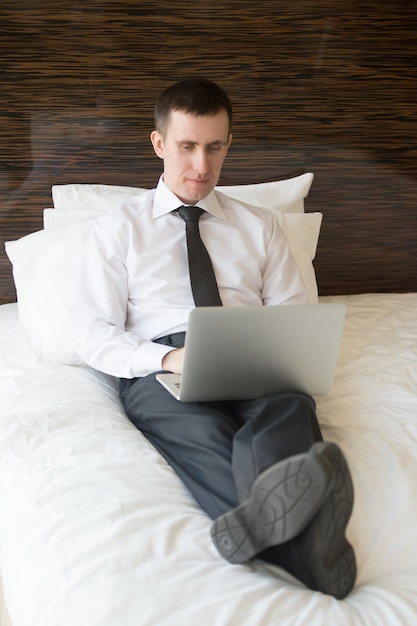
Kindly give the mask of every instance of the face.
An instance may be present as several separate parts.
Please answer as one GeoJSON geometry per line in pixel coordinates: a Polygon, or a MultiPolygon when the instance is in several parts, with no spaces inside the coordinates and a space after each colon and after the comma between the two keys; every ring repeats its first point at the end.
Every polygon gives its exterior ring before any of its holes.
{"type": "Polygon", "coordinates": [[[227,112],[223,110],[212,116],[197,116],[179,111],[172,112],[165,136],[157,131],[152,132],[151,139],[155,152],[164,162],[164,181],[168,188],[185,204],[195,204],[210,193],[218,182],[222,166],[228,150],[232,137],[229,131],[229,123],[227,112]]]}

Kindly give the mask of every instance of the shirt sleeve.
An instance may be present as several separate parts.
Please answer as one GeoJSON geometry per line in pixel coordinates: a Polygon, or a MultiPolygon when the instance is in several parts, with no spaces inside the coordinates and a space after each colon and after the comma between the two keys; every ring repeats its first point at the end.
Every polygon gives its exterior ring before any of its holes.
{"type": "Polygon", "coordinates": [[[272,224],[269,230],[270,236],[265,245],[266,247],[265,262],[263,270],[263,288],[262,297],[264,305],[299,304],[305,304],[309,302],[309,296],[307,288],[304,282],[299,268],[290,250],[289,245],[284,233],[277,220],[272,214],[269,214],[272,224]]]}
{"type": "Polygon", "coordinates": [[[127,304],[128,300],[128,278],[126,264],[126,252],[129,238],[125,228],[109,216],[105,216],[95,221],[84,245],[79,265],[79,270],[71,300],[70,311],[74,348],[84,362],[96,369],[117,377],[131,378],[145,375],[161,369],[162,358],[171,348],[144,339],[136,334],[125,330],[127,304]]]}

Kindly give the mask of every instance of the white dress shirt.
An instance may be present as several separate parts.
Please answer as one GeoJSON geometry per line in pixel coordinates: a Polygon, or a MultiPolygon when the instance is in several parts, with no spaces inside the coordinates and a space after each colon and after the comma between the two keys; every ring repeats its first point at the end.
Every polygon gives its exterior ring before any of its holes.
{"type": "MultiPolygon", "coordinates": [[[[118,377],[131,378],[145,375],[161,369],[161,359],[172,348],[153,342],[155,338],[186,330],[189,313],[194,306],[190,285],[184,222],[178,214],[172,212],[182,204],[160,179],[157,187],[115,210],[105,213],[94,222],[84,247],[70,311],[73,326],[75,349],[85,362],[96,369],[118,377]]],[[[308,295],[297,266],[289,251],[286,239],[274,216],[266,211],[243,204],[214,190],[197,204],[207,212],[200,219],[200,231],[213,263],[223,306],[272,305],[308,302],[308,295]]]]}

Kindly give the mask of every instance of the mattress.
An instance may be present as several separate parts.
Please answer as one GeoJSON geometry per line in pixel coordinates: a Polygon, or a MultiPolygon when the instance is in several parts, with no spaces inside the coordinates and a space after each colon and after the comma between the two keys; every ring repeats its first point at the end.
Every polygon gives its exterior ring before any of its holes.
{"type": "Polygon", "coordinates": [[[115,380],[82,365],[44,365],[31,359],[15,303],[0,306],[0,568],[4,598],[2,625],[21,626],[272,626],[405,626],[417,624],[417,326],[416,322],[417,294],[367,294],[321,298],[347,304],[346,320],[333,388],[328,395],[317,398],[318,415],[325,439],[334,441],[342,448],[350,465],[355,491],[354,511],[348,527],[348,537],[356,549],[358,572],[356,587],[343,602],[311,590],[279,568],[255,560],[245,565],[230,565],[219,556],[210,538],[210,520],[197,505],[167,463],[127,419],[120,404],[115,380]]]}

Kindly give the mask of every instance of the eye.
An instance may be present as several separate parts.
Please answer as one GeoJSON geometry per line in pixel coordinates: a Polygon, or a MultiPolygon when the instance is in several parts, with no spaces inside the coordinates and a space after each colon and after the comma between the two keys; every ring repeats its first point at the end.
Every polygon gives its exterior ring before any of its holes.
{"type": "Polygon", "coordinates": [[[221,150],[222,146],[221,144],[214,144],[210,146],[209,147],[209,151],[212,152],[219,152],[217,151],[221,150]]]}

